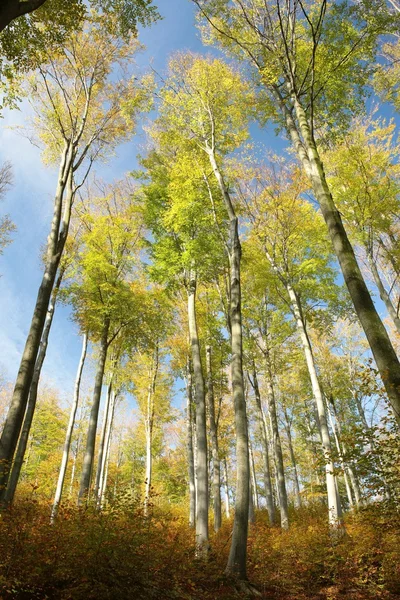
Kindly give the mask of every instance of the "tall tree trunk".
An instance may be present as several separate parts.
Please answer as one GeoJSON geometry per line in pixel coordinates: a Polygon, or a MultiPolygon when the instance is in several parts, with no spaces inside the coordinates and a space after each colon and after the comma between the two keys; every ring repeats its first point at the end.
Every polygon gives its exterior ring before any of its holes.
{"type": "Polygon", "coordinates": [[[70,499],[72,498],[75,479],[76,468],[77,458],[79,453],[81,441],[81,433],[79,432],[75,450],[72,451],[73,455],[73,458],[71,472],[69,488],[68,497],[70,499]]]}
{"type": "MultiPolygon", "coordinates": [[[[82,346],[82,350],[75,381],[74,394],[64,445],[62,458],[56,490],[51,515],[51,522],[53,522],[57,514],[62,495],[65,477],[67,469],[69,454],[75,422],[76,414],[79,402],[81,379],[87,351],[88,336],[86,332],[83,337],[82,346]]],[[[71,474],[71,489],[72,487],[73,478],[71,474]]]]}
{"type": "Polygon", "coordinates": [[[7,504],[12,503],[15,493],[24,459],[30,431],[36,406],[40,377],[48,346],[48,339],[54,315],[57,298],[64,271],[61,270],[54,288],[49,306],[47,312],[38,354],[32,379],[30,393],[15,457],[8,483],[4,496],[0,493],[0,500],[7,504]]]}
{"type": "Polygon", "coordinates": [[[342,509],[340,504],[340,500],[336,492],[336,487],[331,445],[324,401],[322,391],[318,377],[315,363],[310,340],[307,333],[302,311],[300,300],[293,288],[287,283],[286,285],[297,327],[303,347],[312,388],[317,410],[318,420],[325,465],[327,492],[329,515],[329,522],[331,526],[336,528],[342,525],[342,509]]]}
{"type": "Polygon", "coordinates": [[[56,276],[69,228],[70,212],[74,194],[72,169],[73,157],[73,150],[72,145],[66,145],[62,155],[54,206],[53,218],[47,248],[44,273],[38,293],[31,323],[29,330],[18,373],[11,403],[0,439],[0,491],[6,489],[12,462],[20,434],[23,420],[27,405],[38,352],[56,276]],[[62,219],[64,194],[65,190],[65,201],[64,216],[62,219]]]}
{"type": "Polygon", "coordinates": [[[288,529],[289,525],[288,503],[285,476],[282,448],[280,438],[277,414],[276,405],[275,392],[272,377],[272,370],[270,362],[269,350],[266,347],[265,356],[267,363],[267,375],[266,379],[268,398],[268,402],[271,420],[273,448],[275,459],[277,479],[277,484],[279,497],[281,525],[282,529],[288,529]]]}
{"type": "Polygon", "coordinates": [[[208,494],[208,471],[207,448],[206,413],[205,390],[200,349],[197,329],[196,308],[196,290],[197,286],[196,275],[192,270],[189,275],[188,290],[188,323],[195,389],[196,419],[196,490],[197,494],[196,499],[196,543],[198,554],[205,556],[208,552],[209,547],[208,540],[208,507],[209,503],[208,494]]]}
{"type": "Polygon", "coordinates": [[[248,519],[249,523],[254,524],[255,522],[255,513],[254,498],[254,494],[252,478],[250,478],[249,485],[249,491],[250,489],[249,498],[249,504],[248,519]]]}
{"type": "Polygon", "coordinates": [[[349,481],[348,474],[347,465],[346,465],[341,447],[336,425],[332,417],[331,413],[329,409],[329,405],[327,405],[327,409],[330,422],[334,437],[339,459],[341,464],[343,474],[345,483],[346,491],[350,508],[353,508],[354,504],[349,481]]]}
{"type": "Polygon", "coordinates": [[[256,372],[255,361],[253,360],[252,374],[253,378],[249,378],[254,391],[257,408],[257,417],[261,434],[264,465],[264,482],[266,505],[270,523],[271,525],[275,523],[276,518],[272,484],[269,460],[269,451],[268,428],[266,416],[261,403],[261,397],[259,389],[257,373],[256,372]]]}
{"type": "Polygon", "coordinates": [[[195,527],[196,505],[196,496],[195,473],[193,438],[193,426],[192,403],[193,392],[192,379],[192,368],[190,359],[188,356],[187,367],[186,385],[187,395],[187,413],[186,417],[187,431],[187,452],[188,468],[189,490],[189,527],[195,527]]]}
{"type": "Polygon", "coordinates": [[[106,488],[107,488],[108,472],[110,459],[112,432],[116,404],[119,392],[112,391],[111,404],[109,413],[109,417],[107,425],[106,435],[105,442],[105,451],[103,456],[103,460],[101,470],[101,476],[99,492],[100,508],[103,508],[104,504],[106,488]]]}
{"type": "Polygon", "coordinates": [[[249,496],[249,456],[246,406],[244,390],[243,363],[240,267],[241,263],[241,247],[238,230],[238,220],[228,190],[216,161],[214,149],[209,148],[207,151],[212,169],[223,197],[229,221],[229,251],[230,273],[230,308],[231,340],[232,358],[231,365],[233,396],[235,420],[236,446],[237,476],[234,523],[230,551],[226,571],[235,575],[244,580],[248,578],[246,569],[247,555],[249,496]]]}
{"type": "Polygon", "coordinates": [[[96,434],[101,396],[104,372],[108,348],[108,335],[110,323],[109,317],[106,317],[104,321],[100,344],[100,349],[94,387],[92,407],[90,414],[85,453],[82,470],[78,500],[78,505],[81,505],[88,500],[92,472],[94,463],[96,434]]]}
{"type": "Polygon", "coordinates": [[[358,480],[354,470],[352,462],[347,460],[348,455],[346,446],[343,440],[342,427],[340,415],[338,414],[333,396],[331,396],[329,400],[331,406],[335,417],[338,433],[338,438],[342,440],[341,444],[341,448],[344,459],[346,463],[347,470],[349,475],[355,498],[356,506],[359,507],[362,502],[362,496],[358,480]]]}
{"type": "Polygon", "coordinates": [[[229,491],[228,470],[226,456],[223,463],[224,467],[224,483],[225,505],[225,514],[227,519],[231,518],[230,517],[230,510],[229,491]]]}
{"type": "Polygon", "coordinates": [[[214,523],[214,529],[216,532],[220,529],[222,520],[221,511],[221,486],[220,463],[218,443],[218,436],[216,419],[215,414],[215,408],[213,382],[212,364],[211,355],[211,346],[206,346],[207,383],[209,416],[212,454],[213,470],[213,481],[212,485],[213,493],[214,523]]]}
{"type": "Polygon", "coordinates": [[[152,483],[152,446],[153,438],[154,414],[154,399],[159,362],[159,354],[158,345],[156,345],[152,364],[150,372],[150,377],[147,402],[146,433],[146,474],[145,478],[146,484],[145,495],[144,512],[147,516],[150,499],[152,483]]]}
{"type": "Polygon", "coordinates": [[[386,330],[375,307],[357,262],[352,245],[349,241],[339,212],[335,204],[330,191],[321,159],[305,113],[297,98],[294,103],[300,131],[304,143],[299,145],[294,129],[289,130],[300,158],[312,184],[313,190],[328,228],[329,234],[357,315],[367,338],[383,382],[398,424],[400,427],[400,363],[386,330]]]}
{"type": "Polygon", "coordinates": [[[285,423],[285,427],[287,435],[288,441],[289,451],[293,468],[294,478],[295,502],[295,507],[298,508],[301,506],[301,497],[299,480],[296,460],[293,447],[292,436],[290,422],[287,412],[286,408],[284,408],[285,423]]]}
{"type": "Polygon", "coordinates": [[[99,445],[99,449],[97,463],[96,479],[95,483],[94,494],[97,503],[97,507],[99,507],[101,481],[103,473],[102,472],[104,460],[105,450],[106,431],[108,425],[113,393],[113,377],[114,373],[111,373],[110,380],[108,386],[105,404],[103,414],[102,426],[99,445]]]}
{"type": "Polygon", "coordinates": [[[254,457],[253,451],[252,442],[249,435],[249,448],[250,470],[250,477],[252,492],[253,506],[254,510],[259,508],[257,484],[255,468],[254,457]]]}

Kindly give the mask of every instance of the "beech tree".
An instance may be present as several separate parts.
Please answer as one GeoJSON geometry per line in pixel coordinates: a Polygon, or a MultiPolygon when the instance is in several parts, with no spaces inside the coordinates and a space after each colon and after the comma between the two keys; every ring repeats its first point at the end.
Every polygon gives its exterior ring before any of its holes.
{"type": "Polygon", "coordinates": [[[93,395],[79,497],[80,502],[87,501],[94,462],[95,441],[103,379],[109,347],[117,337],[123,334],[129,326],[131,331],[136,331],[141,320],[138,310],[139,297],[135,293],[136,289],[140,295],[140,283],[129,280],[135,268],[142,224],[137,206],[133,201],[133,191],[128,182],[120,182],[111,186],[100,186],[100,189],[89,189],[89,198],[84,204],[85,212],[80,215],[84,228],[81,239],[82,245],[76,260],[76,277],[69,287],[69,296],[73,304],[75,317],[93,341],[99,341],[99,351],[93,395]],[[94,195],[97,190],[99,197],[94,195]]]}
{"type": "Polygon", "coordinates": [[[338,209],[335,204],[321,157],[325,137],[335,135],[348,126],[350,115],[359,111],[371,71],[378,34],[388,32],[388,23],[380,11],[365,3],[357,7],[344,2],[340,4],[328,4],[325,0],[307,5],[302,3],[264,2],[249,0],[193,0],[200,10],[200,16],[205,22],[205,39],[215,41],[232,55],[244,61],[252,70],[260,88],[260,121],[270,119],[286,131],[287,136],[309,181],[327,226],[332,245],[337,257],[356,312],[367,338],[397,420],[400,425],[400,363],[366,285],[338,209]]]}
{"type": "Polygon", "coordinates": [[[169,130],[161,134],[156,127],[153,133],[158,149],[142,161],[147,170],[146,176],[150,183],[143,188],[145,195],[147,222],[151,228],[155,239],[152,245],[153,273],[158,280],[166,282],[176,294],[183,288],[187,298],[187,320],[190,358],[194,387],[193,391],[196,413],[196,539],[200,554],[206,554],[208,550],[208,472],[206,418],[206,395],[202,356],[197,321],[197,294],[200,283],[209,276],[213,260],[218,261],[218,244],[215,251],[212,245],[217,244],[217,238],[214,231],[212,210],[208,205],[208,189],[204,179],[204,160],[199,163],[193,151],[193,144],[187,144],[181,149],[173,144],[169,130]],[[172,152],[175,156],[173,163],[169,163],[172,152]]]}
{"type": "Polygon", "coordinates": [[[338,140],[333,148],[325,154],[328,178],[336,202],[349,231],[353,244],[362,250],[361,256],[366,261],[366,265],[372,276],[372,280],[398,333],[400,333],[398,276],[400,271],[396,253],[399,208],[399,168],[397,164],[398,151],[393,141],[395,125],[376,121],[370,117],[363,120],[354,121],[352,128],[342,140],[338,140]]]}
{"type": "MultiPolygon", "coordinates": [[[[61,501],[68,462],[73,433],[80,396],[80,389],[83,369],[85,361],[87,350],[88,337],[86,333],[83,336],[82,351],[78,366],[75,383],[73,401],[71,407],[69,419],[64,443],[62,459],[60,467],[51,515],[51,521],[53,522],[57,514],[58,508],[61,501]]],[[[72,488],[73,477],[72,475],[71,486],[72,488]]]]}
{"type": "MultiPolygon", "coordinates": [[[[183,134],[191,140],[201,160],[206,156],[224,206],[226,218],[229,223],[225,236],[225,243],[230,265],[230,289],[229,306],[232,359],[231,363],[233,396],[235,411],[237,446],[237,479],[235,521],[230,554],[226,571],[237,574],[242,580],[246,580],[246,562],[249,497],[249,462],[247,426],[242,357],[241,295],[240,290],[240,259],[241,253],[238,226],[238,219],[232,197],[224,176],[223,159],[240,146],[247,136],[245,125],[248,119],[248,109],[251,93],[249,86],[222,61],[201,58],[191,54],[178,56],[169,62],[168,85],[163,89],[160,110],[161,120],[179,136],[183,134]]],[[[213,195],[211,189],[210,199],[213,203],[213,195]]]]}
{"type": "MultiPolygon", "coordinates": [[[[307,201],[301,200],[301,194],[304,188],[300,177],[290,170],[290,166],[275,165],[274,169],[256,169],[254,175],[254,186],[245,186],[248,196],[242,187],[241,195],[245,203],[247,213],[253,225],[252,233],[258,241],[261,250],[265,255],[272,271],[285,289],[292,315],[297,327],[303,348],[318,414],[318,420],[325,463],[329,514],[329,522],[334,528],[341,524],[342,514],[340,499],[337,494],[331,445],[324,396],[316,365],[308,329],[310,310],[306,303],[329,302],[333,298],[335,291],[334,279],[336,274],[330,265],[330,257],[323,228],[321,236],[321,217],[307,201]]],[[[271,405],[275,407],[271,366],[269,366],[270,398],[271,405]]],[[[272,416],[274,436],[278,435],[278,428],[276,416],[272,416]]]]}
{"type": "Polygon", "coordinates": [[[35,111],[34,126],[39,143],[43,146],[43,159],[51,164],[60,162],[54,205],[53,217],[44,262],[44,271],[19,369],[11,405],[1,438],[0,463],[0,492],[4,494],[10,466],[16,446],[31,385],[33,373],[48,308],[57,272],[67,239],[73,202],[77,191],[86,179],[94,161],[101,158],[106,159],[115,147],[133,133],[137,112],[148,106],[147,93],[129,73],[133,56],[138,47],[134,40],[131,45],[124,45],[120,39],[105,31],[100,18],[89,23],[83,32],[72,35],[68,43],[53,55],[48,56],[48,61],[26,84],[35,111]],[[116,63],[125,68],[125,73],[116,81],[109,80],[116,63]]]}
{"type": "MultiPolygon", "coordinates": [[[[284,317],[284,312],[271,303],[271,290],[273,283],[263,274],[257,273],[256,277],[245,278],[244,291],[244,310],[246,330],[248,379],[253,390],[258,424],[261,434],[264,465],[264,484],[267,508],[271,525],[275,522],[275,510],[272,490],[269,460],[269,446],[271,446],[272,454],[276,472],[276,481],[279,502],[281,527],[286,530],[289,526],[288,499],[282,447],[278,416],[279,412],[276,385],[277,363],[281,361],[280,354],[282,350],[282,345],[288,333],[287,326],[283,325],[284,317]],[[267,401],[267,412],[265,409],[262,394],[266,392],[267,401]],[[268,424],[267,414],[269,418],[270,428],[268,424]]],[[[259,258],[251,257],[252,252],[246,242],[244,246],[245,250],[245,264],[252,265],[251,269],[254,273],[266,265],[259,262],[259,258]]]]}

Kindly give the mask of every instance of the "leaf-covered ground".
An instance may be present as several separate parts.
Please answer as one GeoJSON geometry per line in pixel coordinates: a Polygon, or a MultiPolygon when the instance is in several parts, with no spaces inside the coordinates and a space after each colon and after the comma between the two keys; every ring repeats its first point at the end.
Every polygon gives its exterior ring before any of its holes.
{"type": "MultiPolygon", "coordinates": [[[[218,535],[212,537],[210,558],[206,564],[194,558],[193,531],[187,527],[183,512],[154,506],[150,518],[145,518],[137,505],[124,502],[100,513],[64,506],[56,523],[49,524],[49,506],[30,501],[19,501],[13,508],[2,513],[0,520],[0,582],[1,598],[72,600],[165,599],[200,600],[227,600],[245,596],[241,589],[223,576],[230,542],[231,523],[226,521],[218,535]]],[[[268,526],[266,514],[260,510],[255,524],[250,526],[249,549],[249,578],[263,598],[285,600],[359,600],[392,599],[400,596],[400,515],[376,505],[347,517],[347,536],[337,543],[331,539],[326,524],[326,509],[320,505],[306,507],[292,515],[292,523],[288,533],[268,526]]]]}

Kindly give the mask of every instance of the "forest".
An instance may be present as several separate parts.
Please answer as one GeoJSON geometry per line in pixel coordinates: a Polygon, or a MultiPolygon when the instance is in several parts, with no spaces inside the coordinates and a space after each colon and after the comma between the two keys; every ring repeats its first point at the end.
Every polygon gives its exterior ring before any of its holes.
{"type": "Polygon", "coordinates": [[[400,596],[400,9],[398,0],[154,0],[1,0],[0,17],[0,598],[20,600],[229,600],[241,597],[286,600],[391,600],[400,596]]]}

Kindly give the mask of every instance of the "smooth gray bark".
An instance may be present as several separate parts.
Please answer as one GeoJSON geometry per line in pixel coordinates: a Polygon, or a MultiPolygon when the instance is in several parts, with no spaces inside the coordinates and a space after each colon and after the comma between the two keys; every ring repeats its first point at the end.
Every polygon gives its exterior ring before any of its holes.
{"type": "Polygon", "coordinates": [[[333,433],[338,454],[339,460],[341,464],[343,474],[345,483],[346,492],[350,508],[353,508],[354,504],[350,485],[348,475],[347,466],[345,463],[338,435],[336,424],[333,419],[331,413],[329,409],[329,405],[327,405],[327,410],[333,433]]]}
{"type": "Polygon", "coordinates": [[[254,494],[252,478],[250,478],[249,485],[250,494],[249,495],[249,504],[248,519],[249,523],[254,524],[255,522],[255,515],[254,498],[254,494]]]}
{"type": "Polygon", "coordinates": [[[346,446],[344,442],[343,443],[342,425],[340,416],[337,411],[335,402],[332,395],[329,400],[331,406],[335,417],[338,436],[339,442],[341,439],[341,449],[348,473],[353,491],[356,505],[358,508],[362,503],[362,496],[361,491],[358,480],[353,465],[351,461],[347,460],[348,455],[346,446]]]}
{"type": "Polygon", "coordinates": [[[209,546],[208,541],[209,537],[208,528],[208,512],[209,506],[207,442],[206,407],[205,389],[201,356],[197,327],[196,308],[196,291],[197,287],[196,274],[192,271],[189,275],[189,279],[187,288],[188,298],[188,323],[193,370],[194,388],[195,386],[194,394],[196,410],[196,544],[199,555],[205,556],[208,552],[209,546]]]}
{"type": "Polygon", "coordinates": [[[69,486],[68,497],[70,500],[72,497],[75,479],[76,467],[77,458],[79,454],[80,447],[81,441],[81,433],[79,432],[75,450],[72,450],[73,457],[72,464],[70,480],[69,486]]]}
{"type": "Polygon", "coordinates": [[[149,374],[149,382],[147,398],[147,412],[145,422],[146,444],[146,459],[145,490],[144,512],[147,516],[150,499],[152,483],[152,455],[153,435],[155,408],[154,401],[159,363],[159,352],[158,345],[156,345],[149,374]]]}
{"type": "MultiPolygon", "coordinates": [[[[51,515],[51,522],[53,522],[56,517],[58,509],[62,496],[64,482],[68,464],[69,454],[79,401],[81,380],[87,351],[88,336],[86,332],[83,336],[82,345],[82,349],[77,371],[75,382],[73,402],[71,408],[69,420],[66,433],[61,464],[57,484],[51,515]]],[[[75,470],[75,461],[74,463],[73,472],[71,475],[71,489],[75,470]]]]}
{"type": "Polygon", "coordinates": [[[326,415],[325,405],[321,386],[318,377],[310,340],[306,329],[299,297],[294,290],[291,285],[287,283],[286,285],[298,331],[303,347],[317,411],[318,422],[325,464],[325,468],[327,491],[329,518],[329,522],[332,527],[336,528],[342,525],[342,510],[339,498],[337,494],[333,463],[332,458],[332,451],[326,415]]]}
{"type": "Polygon", "coordinates": [[[110,460],[111,446],[112,433],[115,411],[119,391],[112,390],[110,401],[110,406],[106,430],[105,441],[105,449],[101,466],[101,472],[100,483],[97,502],[99,508],[103,508],[105,499],[105,494],[107,486],[109,464],[110,460]]]}
{"type": "Polygon", "coordinates": [[[248,522],[249,500],[249,478],[250,474],[246,406],[244,388],[242,334],[241,293],[241,278],[240,274],[241,256],[241,247],[238,230],[238,220],[226,185],[216,160],[214,148],[207,148],[207,152],[213,172],[222,195],[229,220],[230,303],[229,312],[231,331],[231,345],[232,353],[231,368],[235,422],[236,444],[237,478],[235,506],[235,516],[230,550],[226,572],[237,576],[243,580],[247,579],[246,563],[247,557],[248,522]]]}
{"type": "Polygon", "coordinates": [[[92,472],[94,463],[96,434],[101,396],[104,372],[108,348],[108,335],[110,323],[110,319],[106,317],[103,324],[103,329],[101,337],[98,361],[93,394],[92,408],[90,413],[87,437],[85,452],[82,470],[78,500],[78,506],[88,501],[92,472]]]}
{"type": "Polygon", "coordinates": [[[227,519],[231,518],[230,517],[230,509],[229,490],[228,469],[227,464],[227,460],[225,456],[223,463],[224,467],[224,483],[225,505],[225,514],[227,519]]]}
{"type": "Polygon", "coordinates": [[[72,204],[74,195],[72,169],[74,153],[72,143],[66,143],[62,154],[54,203],[53,217],[46,252],[44,273],[39,289],[27,338],[22,356],[11,403],[0,439],[0,496],[5,493],[10,473],[10,469],[18,441],[29,397],[35,366],[56,276],[57,271],[68,234],[72,204]]]}
{"type": "Polygon", "coordinates": [[[216,532],[220,529],[222,520],[221,511],[221,483],[220,464],[217,426],[215,414],[215,407],[213,383],[212,363],[211,356],[211,346],[206,346],[206,353],[207,381],[207,390],[209,414],[210,432],[212,454],[213,472],[212,486],[213,494],[214,524],[214,529],[216,532]]]}
{"type": "Polygon", "coordinates": [[[4,498],[0,495],[0,499],[6,504],[12,503],[15,493],[23,463],[36,405],[41,372],[47,351],[49,334],[53,320],[57,298],[63,275],[63,271],[61,271],[54,288],[47,313],[41,341],[33,375],[29,397],[22,428],[15,456],[4,498]]]}
{"type": "Polygon", "coordinates": [[[249,449],[250,469],[250,473],[251,477],[250,477],[252,492],[253,508],[258,510],[259,506],[258,497],[257,484],[255,468],[254,457],[253,451],[252,442],[249,435],[249,449]]]}
{"type": "Polygon", "coordinates": [[[282,529],[288,529],[289,525],[288,502],[282,449],[279,430],[276,406],[275,392],[272,377],[272,371],[268,351],[266,352],[267,370],[268,371],[266,379],[268,398],[268,402],[271,420],[272,434],[272,440],[275,459],[277,479],[277,484],[279,497],[281,525],[282,529]]]}
{"type": "Polygon", "coordinates": [[[102,470],[104,461],[106,434],[107,427],[109,420],[109,416],[111,405],[111,401],[113,393],[113,374],[112,372],[109,381],[103,414],[102,426],[99,444],[99,447],[97,463],[96,478],[94,492],[94,497],[96,498],[97,506],[99,506],[100,498],[100,491],[102,475],[103,475],[102,470]]]}
{"type": "Polygon", "coordinates": [[[258,411],[257,414],[261,435],[263,453],[264,467],[264,482],[266,505],[269,518],[270,524],[275,524],[276,516],[271,477],[269,458],[269,449],[268,428],[266,416],[262,406],[257,374],[254,361],[253,364],[253,376],[250,382],[253,388],[258,411]]]}
{"type": "Polygon", "coordinates": [[[305,111],[297,99],[293,103],[303,141],[302,145],[298,145],[298,138],[292,128],[288,128],[290,135],[312,185],[314,193],[327,226],[334,250],[339,261],[343,276],[356,312],[368,341],[383,382],[397,422],[400,427],[400,363],[386,330],[373,302],[356,259],[353,248],[348,238],[339,212],[332,197],[327,181],[323,165],[305,111]]]}
{"type": "Polygon", "coordinates": [[[283,410],[285,418],[285,427],[288,441],[289,451],[291,459],[293,469],[294,479],[295,501],[295,507],[298,508],[301,506],[301,497],[299,480],[297,466],[297,462],[295,456],[292,439],[291,426],[289,417],[286,408],[283,410]]]}
{"type": "Polygon", "coordinates": [[[193,427],[192,402],[193,396],[192,373],[191,361],[188,357],[186,381],[187,401],[186,423],[187,431],[187,452],[188,468],[189,490],[189,527],[195,527],[196,509],[196,493],[195,470],[194,458],[193,437],[193,427]]]}

